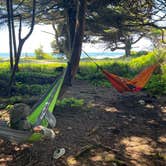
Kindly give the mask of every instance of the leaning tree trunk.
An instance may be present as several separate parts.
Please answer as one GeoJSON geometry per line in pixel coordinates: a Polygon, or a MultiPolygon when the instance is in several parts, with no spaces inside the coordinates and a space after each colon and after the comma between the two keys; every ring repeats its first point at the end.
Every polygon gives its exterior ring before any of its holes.
{"type": "MultiPolygon", "coordinates": [[[[77,71],[79,64],[81,54],[82,44],[84,33],[85,18],[86,6],[86,0],[81,0],[78,2],[80,2],[78,10],[76,14],[77,19],[76,22],[74,37],[74,39],[71,35],[74,32],[70,33],[70,35],[73,39],[72,49],[70,61],[69,61],[65,77],[64,81],[61,95],[62,95],[64,91],[67,87],[71,85],[71,82],[75,75],[77,71]]],[[[69,26],[73,26],[73,24],[69,24],[69,26]]],[[[70,38],[70,43],[72,41],[70,38]]]]}

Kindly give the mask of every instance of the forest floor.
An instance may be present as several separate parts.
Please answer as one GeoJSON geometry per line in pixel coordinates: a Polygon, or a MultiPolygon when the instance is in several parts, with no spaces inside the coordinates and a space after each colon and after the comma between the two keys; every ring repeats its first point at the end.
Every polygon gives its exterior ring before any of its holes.
{"type": "Polygon", "coordinates": [[[56,137],[54,141],[45,140],[32,144],[34,145],[28,144],[16,145],[0,139],[0,165],[23,166],[166,166],[166,98],[153,98],[142,92],[133,94],[129,93],[125,94],[118,94],[113,88],[95,87],[87,82],[78,80],[74,82],[73,86],[68,89],[64,96],[65,97],[72,97],[80,99],[84,99],[85,104],[80,110],[76,109],[70,110],[67,109],[61,110],[57,108],[55,114],[57,121],[57,125],[55,129],[56,137]],[[58,148],[64,147],[67,153],[57,160],[53,159],[53,152],[58,148]]]}

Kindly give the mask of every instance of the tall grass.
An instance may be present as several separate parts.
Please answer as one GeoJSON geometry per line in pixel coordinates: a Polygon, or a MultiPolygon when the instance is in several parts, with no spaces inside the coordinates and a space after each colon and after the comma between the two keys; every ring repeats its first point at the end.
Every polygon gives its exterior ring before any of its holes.
{"type": "Polygon", "coordinates": [[[51,73],[55,72],[56,68],[60,67],[64,67],[67,65],[64,63],[60,63],[58,62],[50,63],[45,62],[40,64],[38,63],[34,63],[26,64],[28,63],[23,63],[19,65],[19,69],[22,71],[34,72],[38,72],[51,73]]]}
{"type": "MultiPolygon", "coordinates": [[[[49,73],[53,73],[56,69],[58,67],[65,67],[66,65],[66,63],[58,62],[41,61],[36,61],[38,60],[34,61],[30,63],[26,63],[26,60],[24,63],[20,63],[19,66],[19,70],[25,72],[36,72],[49,73]]],[[[0,71],[8,71],[10,70],[10,66],[9,62],[0,62],[0,71]]]]}

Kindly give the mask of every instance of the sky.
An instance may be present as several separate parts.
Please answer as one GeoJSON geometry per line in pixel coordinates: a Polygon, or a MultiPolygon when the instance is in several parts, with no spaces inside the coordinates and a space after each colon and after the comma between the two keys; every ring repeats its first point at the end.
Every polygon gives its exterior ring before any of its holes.
{"type": "MultiPolygon", "coordinates": [[[[27,40],[24,45],[22,52],[27,53],[33,53],[35,49],[40,48],[38,47],[43,46],[43,50],[48,53],[53,51],[52,50],[50,44],[54,39],[54,36],[50,34],[43,32],[44,31],[51,33],[54,33],[51,25],[35,25],[35,26],[34,30],[32,34],[27,40]]],[[[0,30],[0,53],[6,52],[5,53],[9,52],[9,47],[8,43],[9,43],[8,39],[8,35],[7,26],[5,29],[5,27],[1,29],[0,30]]],[[[83,44],[83,49],[87,52],[103,52],[104,50],[104,46],[100,44],[83,44]]],[[[151,47],[151,43],[147,40],[145,39],[143,39],[133,46],[134,47],[133,50],[137,51],[142,50],[146,50],[150,48],[151,47]]],[[[27,29],[25,26],[23,30],[23,35],[25,35],[27,31],[27,29]]],[[[117,50],[117,52],[121,52],[123,50],[117,50]]],[[[104,51],[107,52],[111,50],[109,50],[104,51]]]]}

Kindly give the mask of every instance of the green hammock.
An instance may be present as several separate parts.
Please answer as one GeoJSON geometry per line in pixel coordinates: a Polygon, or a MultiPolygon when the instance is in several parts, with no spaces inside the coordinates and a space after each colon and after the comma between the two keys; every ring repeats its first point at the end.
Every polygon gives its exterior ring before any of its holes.
{"type": "MultiPolygon", "coordinates": [[[[52,113],[57,102],[58,97],[64,80],[65,73],[64,71],[63,75],[56,80],[48,91],[35,105],[32,109],[32,110],[31,114],[27,117],[27,120],[31,125],[33,127],[40,125],[42,125],[43,127],[47,127],[49,123],[51,127],[54,127],[55,125],[54,119],[55,121],[55,119],[52,113]]],[[[24,131],[12,129],[8,127],[0,126],[0,137],[9,139],[11,141],[19,142],[23,142],[27,141],[31,142],[40,140],[43,136],[41,133],[36,133],[28,131],[24,131]]]]}

